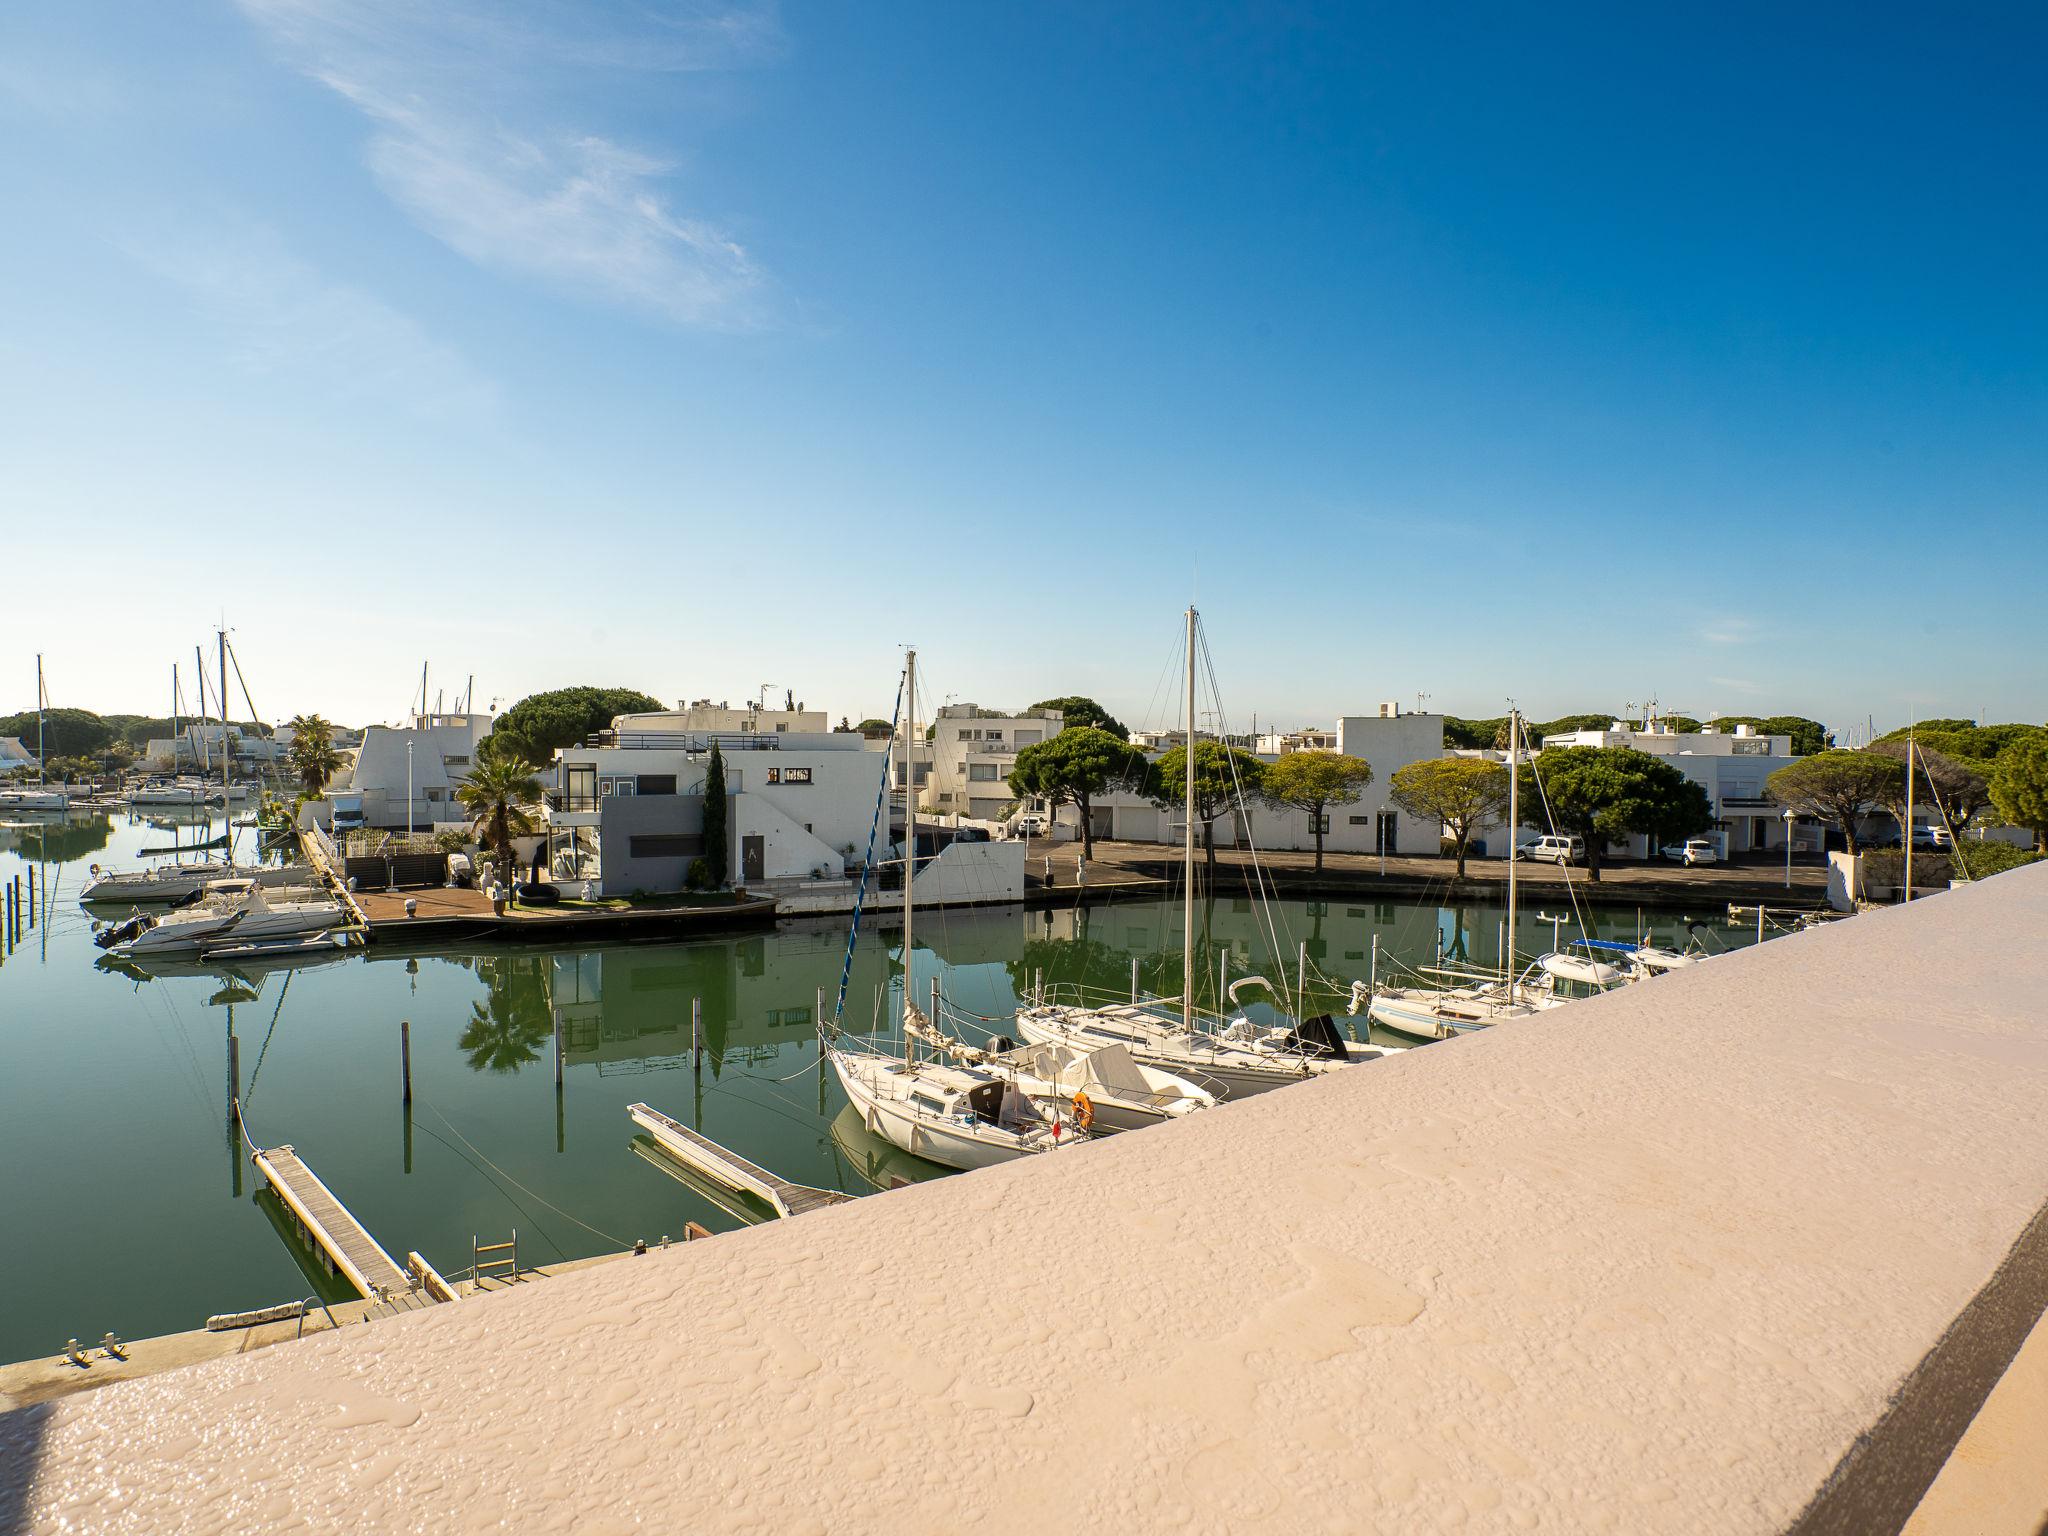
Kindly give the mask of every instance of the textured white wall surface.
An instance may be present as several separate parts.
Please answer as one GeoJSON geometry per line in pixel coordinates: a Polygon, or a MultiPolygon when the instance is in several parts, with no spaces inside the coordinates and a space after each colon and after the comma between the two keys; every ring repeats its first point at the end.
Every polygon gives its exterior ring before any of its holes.
{"type": "Polygon", "coordinates": [[[1316,1531],[1769,1532],[1783,1530],[2001,1262],[2048,1196],[2048,867],[1764,945],[1621,993],[1145,1132],[438,1309],[0,1415],[0,1510],[33,1531],[471,1530],[568,1531],[1316,1531]]]}

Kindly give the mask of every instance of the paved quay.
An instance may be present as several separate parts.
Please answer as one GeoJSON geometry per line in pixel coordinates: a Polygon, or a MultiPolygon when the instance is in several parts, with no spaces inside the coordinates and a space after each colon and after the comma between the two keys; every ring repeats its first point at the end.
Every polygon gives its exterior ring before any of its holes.
{"type": "MultiPolygon", "coordinates": [[[[1721,914],[1729,903],[1807,909],[1825,904],[1826,866],[1809,861],[1793,864],[1788,882],[1784,864],[1764,859],[1690,868],[1664,860],[1603,863],[1600,880],[1592,881],[1583,868],[1523,862],[1517,879],[1524,901],[1567,900],[1602,906],[1695,906],[1702,915],[1721,914]]],[[[1500,860],[1468,859],[1466,880],[1454,884],[1455,860],[1442,857],[1326,853],[1323,871],[1315,871],[1313,852],[1259,852],[1256,859],[1269,891],[1283,896],[1441,900],[1505,902],[1506,869],[1500,860]]],[[[1079,843],[1032,843],[1026,861],[1032,901],[1095,891],[1105,899],[1148,891],[1177,891],[1182,877],[1179,851],[1164,846],[1099,840],[1084,869],[1079,843]]],[[[1219,895],[1242,895],[1254,888],[1253,857],[1246,851],[1218,848],[1215,885],[1219,895]]]]}
{"type": "Polygon", "coordinates": [[[612,907],[510,905],[502,916],[495,913],[487,896],[473,888],[425,887],[354,893],[353,898],[365,921],[370,942],[379,943],[478,938],[517,941],[562,939],[596,941],[612,938],[658,936],[685,937],[773,923],[775,902],[766,898],[708,902],[686,899],[612,907]]]}
{"type": "MultiPolygon", "coordinates": [[[[1737,952],[1679,974],[1143,1132],[899,1191],[635,1260],[0,1415],[0,1517],[25,1531],[210,1532],[287,1526],[354,1530],[1200,1532],[1881,1533],[1900,1530],[1973,1428],[1985,1425],[2048,1298],[2048,943],[2048,870],[2037,867],[1737,952]]],[[[1930,1511],[1919,1536],[2033,1536],[2037,1528],[1930,1511]]]]}

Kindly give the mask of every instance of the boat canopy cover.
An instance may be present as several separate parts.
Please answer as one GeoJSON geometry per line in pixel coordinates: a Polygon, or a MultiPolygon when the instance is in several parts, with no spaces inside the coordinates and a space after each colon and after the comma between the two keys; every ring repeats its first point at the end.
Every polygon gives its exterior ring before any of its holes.
{"type": "Polygon", "coordinates": [[[1575,947],[1596,950],[1601,950],[1634,955],[1640,946],[1623,941],[1581,938],[1572,942],[1575,947]]]}
{"type": "Polygon", "coordinates": [[[1549,954],[1542,957],[1539,963],[1544,972],[1553,978],[1604,987],[1622,980],[1622,973],[1615,967],[1582,957],[1562,954],[1549,954]]]}

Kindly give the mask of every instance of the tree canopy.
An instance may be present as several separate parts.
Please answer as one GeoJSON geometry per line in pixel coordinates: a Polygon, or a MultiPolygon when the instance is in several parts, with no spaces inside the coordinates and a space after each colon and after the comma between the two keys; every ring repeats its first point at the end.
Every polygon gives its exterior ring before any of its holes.
{"type": "Polygon", "coordinates": [[[493,736],[501,734],[518,742],[530,762],[546,762],[556,750],[573,745],[608,728],[617,715],[660,711],[665,707],[660,700],[636,690],[614,687],[579,686],[534,694],[520,700],[494,722],[493,736]]]}
{"type": "MultiPolygon", "coordinates": [[[[114,729],[99,716],[86,710],[66,707],[46,709],[43,714],[43,753],[46,758],[89,756],[107,748],[115,739],[114,729]]],[[[0,719],[0,736],[19,737],[31,752],[36,751],[38,718],[34,709],[0,719]]]]}
{"type": "Polygon", "coordinates": [[[474,830],[501,860],[497,878],[509,890],[517,880],[512,838],[531,834],[535,823],[527,808],[539,800],[542,791],[532,763],[525,759],[512,738],[500,739],[494,731],[479,750],[471,772],[455,785],[456,798],[472,818],[474,830]]]}
{"type": "MultiPolygon", "coordinates": [[[[1247,802],[1262,795],[1266,764],[1246,751],[1211,740],[1201,740],[1196,744],[1193,819],[1200,825],[1207,869],[1213,883],[1214,861],[1214,823],[1222,814],[1239,808],[1239,794],[1247,802]]],[[[1159,805],[1186,808],[1187,755],[1185,746],[1177,746],[1164,753],[1153,766],[1148,795],[1159,805]]]]}
{"type": "Polygon", "coordinates": [[[702,837],[706,867],[713,889],[723,889],[730,880],[730,837],[725,768],[720,746],[714,740],[703,785],[702,837]]]}
{"type": "MultiPolygon", "coordinates": [[[[1867,750],[1905,764],[1910,750],[1915,769],[1914,797],[1922,804],[1932,804],[1942,812],[1953,829],[1960,831],[1989,803],[1987,774],[1975,765],[1951,758],[1946,754],[1915,741],[1911,745],[1904,739],[1883,738],[1867,750]]],[[[1903,822],[1905,806],[1903,773],[1896,788],[1896,800],[1888,805],[1903,822]]]]}
{"type": "Polygon", "coordinates": [[[1070,804],[1075,807],[1081,823],[1084,857],[1093,857],[1092,797],[1114,788],[1143,787],[1148,769],[1142,754],[1124,739],[1095,726],[1069,726],[1053,738],[1020,750],[1006,782],[1015,796],[1042,796],[1055,805],[1070,804]]]}
{"type": "Polygon", "coordinates": [[[2033,831],[2037,850],[2048,849],[2048,740],[2017,743],[2001,754],[1989,784],[1989,793],[1996,810],[2008,823],[2033,831]]]}
{"type": "Polygon", "coordinates": [[[1091,727],[1103,730],[1123,741],[1127,741],[1130,734],[1127,728],[1092,699],[1085,696],[1066,696],[1038,701],[1025,713],[1033,713],[1043,710],[1058,710],[1066,727],[1091,727]]]}
{"type": "Polygon", "coordinates": [[[1828,750],[1833,744],[1833,734],[1820,722],[1804,717],[1781,715],[1768,717],[1729,715],[1720,717],[1713,723],[1724,732],[1732,732],[1736,725],[1750,725],[1759,735],[1785,735],[1790,737],[1791,752],[1800,756],[1814,755],[1828,750]]]}
{"type": "Polygon", "coordinates": [[[1589,878],[1599,880],[1601,855],[1607,843],[1640,832],[1656,843],[1705,831],[1714,824],[1707,790],[1665,759],[1627,747],[1547,749],[1522,770],[1520,815],[1525,826],[1547,832],[1553,819],[1558,833],[1583,837],[1589,878]]]}
{"type": "MultiPolygon", "coordinates": [[[[1788,735],[1795,754],[1804,755],[1820,752],[1832,744],[1832,735],[1822,723],[1793,715],[1765,716],[1727,715],[1710,722],[1716,728],[1729,732],[1738,724],[1749,724],[1761,734],[1788,735]]],[[[1480,749],[1502,749],[1506,747],[1506,716],[1464,719],[1446,715],[1444,740],[1447,748],[1480,749]]],[[[1612,727],[1616,714],[1583,712],[1564,715],[1548,721],[1525,720],[1525,728],[1533,742],[1545,736],[1573,731],[1612,727]]],[[[1659,722],[1682,734],[1696,733],[1706,728],[1700,721],[1683,715],[1660,716],[1659,722]]]]}
{"type": "Polygon", "coordinates": [[[1505,819],[1511,781],[1506,766],[1487,759],[1449,756],[1410,763],[1394,773],[1390,782],[1390,796],[1397,806],[1418,818],[1440,822],[1453,841],[1457,863],[1455,878],[1464,879],[1470,838],[1483,826],[1505,819]]]}
{"type": "Polygon", "coordinates": [[[1880,753],[1834,749],[1800,759],[1773,772],[1765,783],[1771,797],[1794,811],[1826,822],[1840,833],[1850,854],[1858,851],[1857,823],[1871,806],[1890,806],[1902,797],[1905,777],[1903,763],[1880,753]]]}
{"type": "Polygon", "coordinates": [[[288,764],[306,794],[316,796],[320,794],[333,774],[341,767],[343,759],[333,741],[333,726],[316,713],[296,716],[288,724],[294,735],[287,752],[288,764]]]}
{"type": "Polygon", "coordinates": [[[1322,871],[1328,807],[1356,803],[1373,778],[1372,766],[1364,759],[1331,751],[1294,751],[1265,766],[1261,794],[1270,804],[1303,810],[1310,815],[1315,845],[1315,871],[1322,871]]]}

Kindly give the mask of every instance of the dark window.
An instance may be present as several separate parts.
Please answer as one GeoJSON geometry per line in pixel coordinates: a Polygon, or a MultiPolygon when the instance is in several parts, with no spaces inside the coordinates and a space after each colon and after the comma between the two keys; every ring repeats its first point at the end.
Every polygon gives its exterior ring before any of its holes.
{"type": "Polygon", "coordinates": [[[595,809],[598,797],[595,766],[568,766],[565,773],[564,811],[587,811],[595,809]]]}
{"type": "Polygon", "coordinates": [[[629,857],[633,859],[692,858],[701,856],[703,852],[703,837],[699,834],[646,834],[630,836],[628,840],[629,857]]]}
{"type": "Polygon", "coordinates": [[[666,775],[641,774],[636,777],[636,793],[640,796],[674,796],[677,792],[677,778],[674,774],[666,775]]]}

